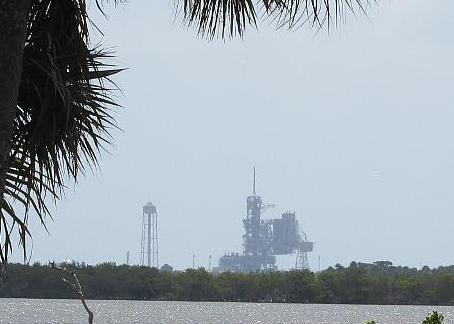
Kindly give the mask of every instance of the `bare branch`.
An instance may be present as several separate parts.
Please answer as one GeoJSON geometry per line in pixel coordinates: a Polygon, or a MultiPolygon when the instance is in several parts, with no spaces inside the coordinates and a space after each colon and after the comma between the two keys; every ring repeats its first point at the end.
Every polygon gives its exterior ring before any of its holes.
{"type": "Polygon", "coordinates": [[[83,293],[81,285],[76,273],[73,271],[68,270],[66,267],[62,267],[58,266],[55,262],[50,262],[49,264],[52,268],[57,270],[61,272],[65,275],[67,275],[73,278],[74,282],[72,282],[63,276],[62,281],[66,283],[78,296],[82,303],[89,317],[88,320],[89,324],[92,324],[93,322],[94,315],[92,311],[91,311],[86,303],[83,293]]]}

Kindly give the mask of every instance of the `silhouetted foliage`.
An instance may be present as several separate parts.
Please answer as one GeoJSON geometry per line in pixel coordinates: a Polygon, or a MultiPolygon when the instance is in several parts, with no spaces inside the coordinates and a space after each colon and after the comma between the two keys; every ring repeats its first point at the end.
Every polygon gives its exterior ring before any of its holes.
{"type": "Polygon", "coordinates": [[[257,21],[263,19],[275,23],[277,28],[285,27],[291,29],[295,29],[307,24],[313,27],[321,28],[323,25],[338,24],[343,22],[347,14],[365,13],[367,7],[378,0],[260,0],[256,1],[246,0],[177,0],[177,11],[181,8],[187,24],[195,27],[199,34],[211,38],[219,34],[223,38],[228,35],[232,37],[236,35],[242,36],[247,26],[257,27],[257,21]]]}
{"type": "MultiPolygon", "coordinates": [[[[12,124],[12,135],[8,158],[0,162],[0,262],[4,267],[14,246],[12,232],[18,230],[19,245],[22,247],[25,260],[27,255],[26,240],[31,235],[28,225],[29,211],[45,226],[49,214],[48,203],[59,199],[67,185],[69,178],[77,182],[80,175],[97,168],[100,152],[111,144],[111,132],[116,126],[112,111],[118,106],[113,97],[116,86],[111,80],[112,75],[122,71],[109,63],[113,54],[99,45],[93,45],[90,40],[91,20],[88,15],[86,0],[30,0],[28,5],[19,13],[26,17],[26,35],[24,43],[18,95],[14,100],[16,108],[12,124]],[[19,206],[24,209],[23,217],[21,215],[19,206]]],[[[99,1],[95,0],[101,10],[99,1]]]]}

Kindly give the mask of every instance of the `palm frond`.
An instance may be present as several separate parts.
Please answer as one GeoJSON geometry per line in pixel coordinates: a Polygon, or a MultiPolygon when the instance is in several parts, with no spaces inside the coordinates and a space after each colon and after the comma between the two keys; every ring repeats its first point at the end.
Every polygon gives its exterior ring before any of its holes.
{"type": "Polygon", "coordinates": [[[37,215],[44,226],[46,216],[50,214],[46,202],[50,200],[56,201],[61,195],[69,178],[77,181],[79,175],[85,173],[87,168],[97,168],[99,152],[111,143],[110,131],[116,127],[115,121],[112,116],[112,108],[118,107],[110,94],[117,89],[110,77],[121,70],[107,63],[113,54],[97,46],[90,47],[89,30],[89,22],[85,0],[33,0],[28,23],[28,31],[24,52],[22,77],[14,126],[13,139],[8,168],[5,195],[0,204],[0,262],[5,265],[12,247],[11,233],[15,227],[18,231],[25,259],[26,252],[25,239],[30,234],[27,225],[30,208],[37,215]],[[12,206],[12,201],[24,207],[25,215],[19,218],[12,206]]]}
{"type": "Polygon", "coordinates": [[[321,28],[324,24],[330,25],[333,19],[336,25],[349,12],[355,14],[355,12],[360,12],[365,13],[368,6],[378,0],[253,0],[178,0],[176,5],[183,13],[184,19],[189,26],[193,26],[197,29],[198,33],[209,38],[213,38],[219,35],[223,38],[228,35],[232,37],[238,34],[241,38],[247,26],[257,27],[258,13],[262,13],[262,17],[266,19],[271,19],[275,22],[277,27],[297,28],[306,23],[321,28]]]}

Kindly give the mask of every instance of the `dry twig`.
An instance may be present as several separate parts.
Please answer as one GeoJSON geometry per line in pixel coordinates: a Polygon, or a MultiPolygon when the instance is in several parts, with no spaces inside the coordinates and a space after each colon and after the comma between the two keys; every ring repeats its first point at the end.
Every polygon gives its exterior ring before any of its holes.
{"type": "Polygon", "coordinates": [[[89,308],[86,303],[85,298],[83,294],[81,285],[75,272],[68,270],[65,266],[64,268],[59,266],[54,262],[50,262],[50,266],[66,275],[73,277],[74,281],[75,282],[73,282],[69,280],[64,277],[62,279],[79,297],[85,309],[88,314],[88,320],[89,324],[93,323],[94,314],[93,313],[89,308]]]}

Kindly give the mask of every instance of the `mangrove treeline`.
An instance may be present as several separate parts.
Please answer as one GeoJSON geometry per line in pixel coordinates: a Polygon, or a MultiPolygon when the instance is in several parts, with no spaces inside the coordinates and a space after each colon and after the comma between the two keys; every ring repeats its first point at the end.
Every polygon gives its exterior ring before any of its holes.
{"type": "MultiPolygon", "coordinates": [[[[373,264],[365,264],[353,262],[347,267],[337,265],[319,273],[304,271],[293,271],[243,274],[239,273],[230,273],[212,274],[202,269],[181,271],[161,271],[144,267],[121,265],[106,263],[90,266],[82,264],[68,264],[67,268],[76,271],[86,296],[91,299],[128,299],[151,300],[208,301],[286,302],[307,303],[416,304],[439,305],[454,305],[454,266],[431,269],[427,267],[420,269],[393,266],[388,262],[377,262],[373,264]]],[[[49,266],[37,264],[28,266],[10,263],[2,277],[0,288],[0,297],[35,298],[74,298],[73,293],[62,280],[62,274],[49,266]]]]}

